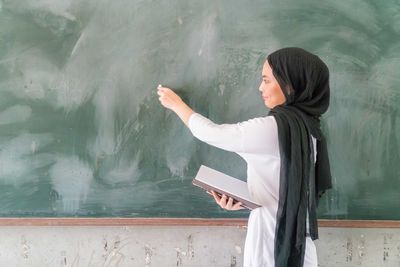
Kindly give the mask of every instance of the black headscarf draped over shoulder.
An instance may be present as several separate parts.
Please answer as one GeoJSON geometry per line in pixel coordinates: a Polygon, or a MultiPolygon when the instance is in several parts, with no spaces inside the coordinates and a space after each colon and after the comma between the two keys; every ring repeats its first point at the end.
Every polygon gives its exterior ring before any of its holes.
{"type": "Polygon", "coordinates": [[[275,238],[275,267],[303,267],[307,233],[306,226],[307,211],[308,209],[310,235],[313,240],[318,239],[317,218],[316,212],[318,199],[326,189],[331,188],[331,176],[326,142],[320,128],[320,116],[328,110],[330,94],[329,81],[329,70],[319,57],[299,48],[283,48],[269,55],[267,60],[273,71],[274,77],[278,82],[286,98],[286,102],[275,107],[270,111],[270,115],[274,116],[277,122],[281,160],[280,175],[279,203],[277,215],[277,222],[275,238]],[[312,137],[317,139],[317,158],[314,162],[314,150],[312,137]]]}

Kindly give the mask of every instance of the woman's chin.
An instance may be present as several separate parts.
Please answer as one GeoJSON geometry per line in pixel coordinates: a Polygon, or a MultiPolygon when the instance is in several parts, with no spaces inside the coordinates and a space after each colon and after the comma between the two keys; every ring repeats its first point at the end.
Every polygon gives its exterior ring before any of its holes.
{"type": "Polygon", "coordinates": [[[269,103],[266,101],[264,101],[265,106],[269,109],[271,109],[275,106],[273,106],[269,103]]]}

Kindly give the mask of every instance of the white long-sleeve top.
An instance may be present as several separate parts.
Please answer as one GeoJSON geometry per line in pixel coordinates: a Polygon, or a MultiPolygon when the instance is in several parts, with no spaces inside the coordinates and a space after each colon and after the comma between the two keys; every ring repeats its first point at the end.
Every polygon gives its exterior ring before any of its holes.
{"type": "MultiPolygon", "coordinates": [[[[234,124],[217,124],[197,113],[195,113],[190,116],[188,124],[190,130],[195,137],[204,142],[216,147],[239,154],[247,162],[247,182],[250,195],[254,201],[259,203],[263,206],[251,211],[248,223],[248,228],[244,252],[244,267],[264,267],[269,266],[274,267],[274,244],[276,221],[279,197],[280,163],[279,142],[277,125],[274,117],[270,116],[255,118],[247,121],[234,124]]],[[[315,246],[311,238],[307,237],[306,244],[305,267],[317,267],[317,256],[315,246]]],[[[314,149],[316,144],[314,138],[314,149]]]]}

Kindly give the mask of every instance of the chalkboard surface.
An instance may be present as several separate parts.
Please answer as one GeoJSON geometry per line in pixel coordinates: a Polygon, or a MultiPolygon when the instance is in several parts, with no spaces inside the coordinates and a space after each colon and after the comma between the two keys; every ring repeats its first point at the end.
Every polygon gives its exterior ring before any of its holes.
{"type": "Polygon", "coordinates": [[[400,219],[400,74],[400,6],[397,1],[334,1],[300,0],[262,1],[112,0],[66,0],[58,1],[0,0],[0,216],[33,217],[53,216],[110,217],[246,217],[247,212],[223,212],[207,194],[190,184],[199,166],[203,164],[245,180],[245,164],[237,155],[213,148],[197,141],[175,115],[160,106],[155,89],[160,83],[178,90],[187,102],[197,111],[219,123],[232,123],[267,114],[258,91],[262,63],[268,53],[285,46],[299,46],[318,54],[331,69],[332,106],[322,121],[329,143],[334,189],[327,193],[320,202],[319,218],[360,219],[400,219]]]}

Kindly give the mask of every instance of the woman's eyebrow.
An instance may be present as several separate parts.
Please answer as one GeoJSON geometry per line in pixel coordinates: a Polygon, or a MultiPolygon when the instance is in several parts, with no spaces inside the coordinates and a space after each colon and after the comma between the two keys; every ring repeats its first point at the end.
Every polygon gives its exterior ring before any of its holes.
{"type": "Polygon", "coordinates": [[[270,78],[266,75],[262,75],[262,78],[270,78]]]}

